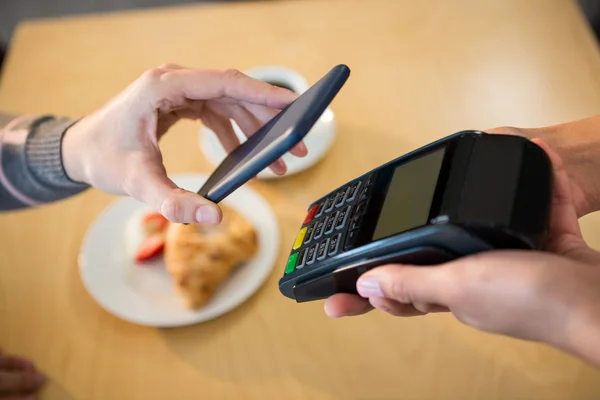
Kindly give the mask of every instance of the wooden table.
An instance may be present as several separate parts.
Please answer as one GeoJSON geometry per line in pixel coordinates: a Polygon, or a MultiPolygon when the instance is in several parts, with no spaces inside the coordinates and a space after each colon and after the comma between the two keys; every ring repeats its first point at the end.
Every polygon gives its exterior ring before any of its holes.
{"type": "MultiPolygon", "coordinates": [[[[290,1],[176,8],[23,23],[16,33],[0,85],[0,108],[8,111],[56,113],[75,117],[97,108],[146,69],[170,60],[187,66],[243,69],[268,63],[292,67],[314,81],[336,63],[348,63],[353,75],[332,106],[339,120],[340,135],[326,160],[306,173],[275,182],[263,182],[254,186],[272,203],[281,224],[283,243],[291,244],[309,201],[339,184],[417,146],[464,128],[483,129],[501,125],[542,126],[590,116],[600,110],[600,59],[597,46],[573,0],[506,0],[486,3],[478,0],[380,1],[290,1]]],[[[377,312],[358,318],[331,320],[324,315],[321,303],[298,305],[281,297],[276,286],[282,267],[276,267],[264,287],[238,310],[209,323],[178,329],[154,329],[132,325],[108,314],[91,299],[80,282],[76,258],[82,237],[94,219],[114,198],[92,190],[79,197],[40,209],[0,216],[0,344],[9,351],[32,358],[51,379],[42,398],[55,399],[574,399],[600,399],[600,373],[577,360],[545,346],[484,334],[458,323],[448,314],[412,319],[393,318],[377,312]]],[[[162,143],[169,172],[209,171],[211,167],[198,152],[198,127],[192,123],[179,123],[162,143]]],[[[592,215],[583,221],[589,243],[600,248],[600,220],[592,215]]],[[[279,264],[284,265],[288,245],[281,248],[279,264]]]]}

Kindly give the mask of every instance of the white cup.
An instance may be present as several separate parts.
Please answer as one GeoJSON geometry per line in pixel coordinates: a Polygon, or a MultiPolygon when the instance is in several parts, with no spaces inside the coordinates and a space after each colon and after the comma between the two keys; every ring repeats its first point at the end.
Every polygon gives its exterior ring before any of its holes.
{"type": "MultiPolygon", "coordinates": [[[[307,156],[299,158],[287,153],[282,157],[287,166],[286,176],[292,175],[307,169],[321,160],[325,155],[332,145],[336,134],[336,124],[333,111],[328,107],[303,140],[309,150],[307,156]]],[[[280,66],[262,66],[243,71],[249,76],[259,80],[286,87],[299,94],[303,93],[310,87],[306,79],[296,71],[280,66]]],[[[227,155],[221,144],[213,131],[204,126],[200,129],[200,148],[210,163],[216,166],[220,164],[227,155]]],[[[257,175],[257,179],[267,179],[282,178],[274,174],[270,169],[266,169],[257,175]]],[[[247,139],[237,124],[232,120],[234,131],[242,143],[247,139]]]]}

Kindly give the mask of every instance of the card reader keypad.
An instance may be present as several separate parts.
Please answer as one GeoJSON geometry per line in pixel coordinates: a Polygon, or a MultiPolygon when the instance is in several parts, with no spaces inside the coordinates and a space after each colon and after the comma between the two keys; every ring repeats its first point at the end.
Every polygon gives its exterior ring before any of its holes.
{"type": "Polygon", "coordinates": [[[340,207],[345,204],[347,189],[347,188],[338,192],[337,196],[336,194],[335,207],[340,207]]]}
{"type": "Polygon", "coordinates": [[[312,224],[308,226],[305,236],[304,240],[304,244],[308,244],[312,239],[312,237],[314,230],[315,224],[312,224]]]}
{"type": "Polygon", "coordinates": [[[333,230],[335,224],[339,215],[339,212],[337,211],[328,217],[325,229],[325,234],[330,234],[333,230]]]}
{"type": "Polygon", "coordinates": [[[310,265],[313,263],[314,263],[316,255],[316,250],[317,244],[313,245],[308,249],[306,257],[306,265],[310,265]]]}
{"type": "Polygon", "coordinates": [[[329,246],[327,251],[329,256],[333,256],[333,255],[337,254],[342,235],[343,234],[339,233],[338,234],[333,236],[329,242],[329,246]]]}
{"type": "Polygon", "coordinates": [[[363,216],[367,210],[369,198],[372,192],[373,176],[368,176],[355,181],[333,192],[309,209],[303,224],[297,236],[285,270],[285,274],[290,274],[298,270],[306,271],[310,269],[312,265],[349,250],[355,245],[358,238],[363,216]]]}

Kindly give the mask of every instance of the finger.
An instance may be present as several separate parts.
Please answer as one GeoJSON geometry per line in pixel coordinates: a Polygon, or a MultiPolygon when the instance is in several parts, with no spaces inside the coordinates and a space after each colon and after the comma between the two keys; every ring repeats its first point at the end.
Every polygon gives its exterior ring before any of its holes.
{"type": "Polygon", "coordinates": [[[40,388],[46,380],[44,376],[38,372],[30,371],[21,371],[17,372],[9,371],[0,371],[0,394],[9,393],[14,393],[34,391],[40,388]]]}
{"type": "Polygon", "coordinates": [[[244,134],[248,137],[250,137],[260,129],[262,125],[260,121],[246,109],[242,106],[235,104],[224,106],[224,111],[237,123],[244,134]]]}
{"type": "MultiPolygon", "coordinates": [[[[191,102],[188,106],[176,109],[162,115],[159,119],[159,125],[157,130],[160,134],[164,134],[174,123],[181,119],[190,119],[195,120],[201,118],[204,124],[210,129],[214,131],[217,137],[227,153],[231,152],[241,144],[232,126],[230,119],[222,116],[214,111],[210,106],[206,108],[199,106],[198,102],[191,102]]],[[[281,158],[270,166],[273,171],[280,175],[284,174],[287,170],[285,163],[281,158]]],[[[260,127],[260,123],[246,119],[244,126],[248,129],[251,129],[253,134],[260,127]]],[[[301,143],[291,150],[296,154],[302,154],[303,149],[307,148],[301,143]]]]}
{"type": "Polygon", "coordinates": [[[540,139],[533,139],[532,141],[543,149],[548,155],[552,164],[554,179],[552,198],[552,206],[550,222],[550,236],[561,236],[565,234],[572,235],[582,240],[582,236],[578,221],[577,214],[574,204],[570,186],[570,180],[563,161],[561,157],[555,152],[544,142],[540,139]]]}
{"type": "Polygon", "coordinates": [[[0,370],[34,370],[35,368],[33,363],[23,358],[16,356],[0,355],[0,370]]]}
{"type": "Polygon", "coordinates": [[[427,314],[430,313],[435,313],[450,312],[450,309],[447,307],[434,304],[424,303],[414,303],[413,306],[418,310],[422,312],[427,314]]]}
{"type": "Polygon", "coordinates": [[[261,105],[244,102],[240,102],[239,105],[247,110],[257,119],[263,124],[265,124],[271,120],[276,116],[277,116],[280,110],[268,107],[261,105]]]}
{"type": "Polygon", "coordinates": [[[390,315],[397,316],[407,317],[414,316],[421,316],[426,314],[418,310],[411,304],[403,304],[391,299],[383,298],[370,298],[369,301],[371,305],[375,308],[390,314],[390,315]]]}
{"type": "Polygon", "coordinates": [[[211,110],[207,109],[202,118],[204,124],[216,134],[225,151],[229,153],[239,146],[240,142],[234,130],[230,120],[215,113],[211,110]]]}
{"type": "Polygon", "coordinates": [[[166,105],[161,109],[167,108],[169,112],[175,114],[178,119],[189,119],[196,120],[201,118],[206,111],[205,102],[201,101],[194,101],[188,100],[183,104],[178,106],[166,105]]]}
{"type": "Polygon", "coordinates": [[[301,141],[293,147],[290,151],[291,154],[297,157],[305,157],[308,153],[308,149],[303,141],[301,141]]]}
{"type": "Polygon", "coordinates": [[[186,68],[178,64],[172,63],[165,63],[159,66],[160,69],[164,69],[177,70],[184,69],[186,68]]]}
{"type": "Polygon", "coordinates": [[[485,130],[485,133],[490,134],[501,134],[508,135],[523,136],[527,136],[525,132],[529,130],[510,126],[501,126],[503,127],[498,127],[490,129],[485,130]]]}
{"type": "MultiPolygon", "coordinates": [[[[277,115],[281,111],[270,108],[263,106],[253,104],[249,103],[241,103],[241,105],[257,118],[263,125],[267,123],[277,115]]],[[[290,151],[291,154],[298,157],[303,157],[308,154],[308,150],[305,144],[301,141],[293,147],[290,151]]]]}
{"type": "Polygon", "coordinates": [[[342,293],[331,296],[327,299],[324,305],[324,308],[326,315],[332,318],[337,318],[349,316],[355,316],[364,314],[372,310],[373,308],[367,300],[355,295],[342,293]]]}
{"type": "Polygon", "coordinates": [[[130,196],[147,204],[160,213],[168,220],[175,223],[195,223],[218,224],[222,219],[222,212],[217,205],[197,194],[180,188],[169,179],[160,160],[154,160],[138,163],[137,174],[133,176],[127,189],[130,196]],[[139,165],[143,165],[145,169],[140,170],[139,165]]]}
{"type": "Polygon", "coordinates": [[[4,396],[0,397],[0,400],[36,400],[39,398],[35,395],[31,394],[19,394],[17,395],[12,395],[4,396]]]}
{"type": "Polygon", "coordinates": [[[443,266],[423,266],[384,265],[373,269],[361,275],[357,282],[358,293],[365,298],[385,298],[392,299],[404,304],[427,303],[436,304],[444,306],[448,304],[448,300],[456,285],[454,274],[449,273],[450,269],[443,266]]]}
{"type": "Polygon", "coordinates": [[[287,166],[282,158],[278,159],[269,166],[270,169],[277,175],[284,175],[287,171],[287,166]]]}
{"type": "Polygon", "coordinates": [[[297,96],[294,92],[250,77],[237,70],[203,70],[195,69],[166,70],[158,69],[149,71],[146,75],[151,82],[158,85],[155,102],[159,102],[168,99],[179,103],[185,99],[202,100],[228,98],[266,106],[279,109],[283,108],[295,100],[297,96]]]}

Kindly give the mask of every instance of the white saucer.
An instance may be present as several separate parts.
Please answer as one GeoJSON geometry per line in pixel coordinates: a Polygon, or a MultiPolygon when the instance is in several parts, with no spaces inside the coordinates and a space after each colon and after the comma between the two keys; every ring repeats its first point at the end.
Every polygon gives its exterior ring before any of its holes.
{"type": "MultiPolygon", "coordinates": [[[[270,169],[266,169],[257,175],[257,179],[275,179],[296,174],[311,167],[320,161],[326,154],[332,145],[336,135],[337,127],[333,111],[328,107],[323,114],[304,138],[304,142],[308,149],[308,155],[301,158],[296,157],[290,154],[286,154],[282,157],[288,167],[285,176],[275,175],[270,169]]],[[[297,93],[301,94],[309,88],[307,81],[298,73],[288,68],[276,66],[261,66],[244,71],[247,75],[256,79],[267,81],[278,82],[285,84],[297,93]]],[[[213,131],[203,126],[200,130],[199,138],[201,150],[209,162],[215,166],[219,165],[227,155],[221,144],[213,131]]],[[[241,143],[245,142],[247,139],[237,124],[232,120],[233,129],[241,143]]]]}
{"type": "MultiPolygon", "coordinates": [[[[252,223],[257,231],[260,244],[259,254],[250,262],[240,267],[221,287],[209,303],[199,310],[188,310],[175,290],[161,258],[142,266],[133,263],[133,255],[142,238],[138,222],[142,214],[149,209],[146,205],[130,198],[123,198],[107,208],[97,219],[86,234],[79,256],[80,274],[84,285],[92,297],[106,310],[119,318],[141,325],[160,327],[169,327],[189,325],[213,319],[234,309],[256,292],[268,277],[275,265],[279,250],[279,229],[276,217],[268,204],[258,193],[247,187],[241,187],[223,202],[240,213],[252,223]]],[[[196,191],[209,176],[201,174],[175,175],[171,180],[184,189],[196,191]]]]}

